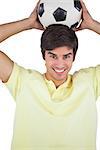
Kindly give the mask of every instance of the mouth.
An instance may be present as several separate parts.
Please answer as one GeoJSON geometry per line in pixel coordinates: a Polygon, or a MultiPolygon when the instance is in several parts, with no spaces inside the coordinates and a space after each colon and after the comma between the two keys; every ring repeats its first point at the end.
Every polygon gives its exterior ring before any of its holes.
{"type": "Polygon", "coordinates": [[[61,74],[64,73],[66,69],[54,69],[53,67],[53,69],[57,74],[61,74]]]}

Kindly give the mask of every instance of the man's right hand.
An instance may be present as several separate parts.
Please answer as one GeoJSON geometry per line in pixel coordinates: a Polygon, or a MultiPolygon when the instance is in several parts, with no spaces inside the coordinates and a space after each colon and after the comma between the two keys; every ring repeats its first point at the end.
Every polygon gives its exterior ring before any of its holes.
{"type": "Polygon", "coordinates": [[[38,7],[40,0],[39,0],[36,6],[33,11],[29,17],[30,18],[28,18],[31,23],[31,28],[39,29],[40,30],[44,30],[44,29],[38,18],[38,7]]]}

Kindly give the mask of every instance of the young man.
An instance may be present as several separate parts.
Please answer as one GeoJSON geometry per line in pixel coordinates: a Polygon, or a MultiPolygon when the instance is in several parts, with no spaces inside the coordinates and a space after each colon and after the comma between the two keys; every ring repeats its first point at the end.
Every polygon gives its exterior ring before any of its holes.
{"type": "MultiPolygon", "coordinates": [[[[43,74],[33,70],[27,70],[20,66],[15,63],[2,52],[0,50],[0,78],[7,87],[13,96],[16,102],[16,112],[15,119],[14,132],[12,144],[12,150],[96,150],[96,100],[99,95],[100,97],[100,66],[83,69],[79,71],[72,75],[68,74],[72,66],[77,51],[78,45],[78,41],[75,32],[70,29],[66,26],[62,25],[50,25],[43,33],[41,39],[41,51],[44,59],[45,59],[47,71],[43,74]]],[[[43,29],[42,25],[37,21],[37,5],[30,17],[26,19],[12,23],[6,24],[0,26],[0,41],[2,41],[13,35],[22,31],[34,28],[39,29],[43,29]]],[[[87,28],[96,32],[100,35],[100,23],[92,19],[87,10],[85,6],[82,1],[83,13],[83,21],[78,30],[87,28]]]]}

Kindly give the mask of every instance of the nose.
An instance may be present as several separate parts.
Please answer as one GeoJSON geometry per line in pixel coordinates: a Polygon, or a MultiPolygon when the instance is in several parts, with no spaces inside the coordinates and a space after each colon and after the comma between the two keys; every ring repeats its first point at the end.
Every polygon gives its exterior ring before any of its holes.
{"type": "Polygon", "coordinates": [[[65,61],[61,58],[60,58],[56,60],[55,64],[57,67],[58,68],[64,68],[65,64],[65,61]]]}

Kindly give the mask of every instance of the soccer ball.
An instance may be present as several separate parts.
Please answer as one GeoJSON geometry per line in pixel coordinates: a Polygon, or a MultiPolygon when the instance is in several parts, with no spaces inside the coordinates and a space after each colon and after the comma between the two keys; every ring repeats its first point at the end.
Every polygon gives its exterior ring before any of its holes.
{"type": "Polygon", "coordinates": [[[79,24],[81,19],[82,13],[82,7],[80,1],[81,0],[40,0],[40,1],[38,9],[38,16],[39,20],[44,27],[44,28],[51,24],[62,24],[66,25],[71,28],[77,27],[79,24]]]}

